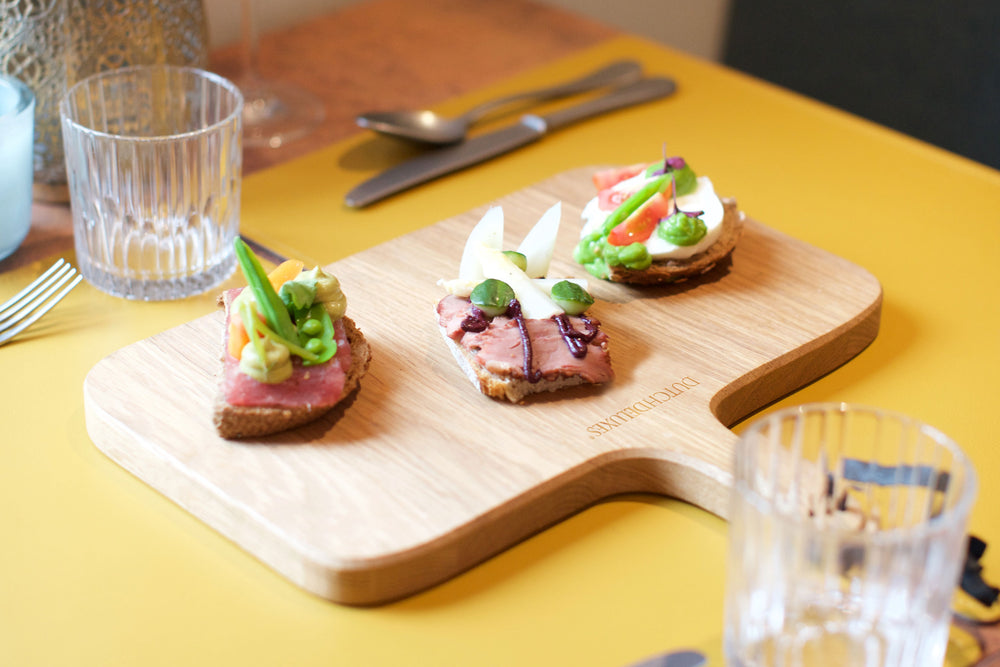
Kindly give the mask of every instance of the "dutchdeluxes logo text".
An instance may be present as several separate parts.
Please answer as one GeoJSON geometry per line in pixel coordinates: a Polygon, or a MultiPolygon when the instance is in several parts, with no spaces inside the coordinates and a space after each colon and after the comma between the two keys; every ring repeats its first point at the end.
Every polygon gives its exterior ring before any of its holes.
{"type": "Polygon", "coordinates": [[[638,400],[601,420],[587,427],[588,432],[592,438],[599,437],[639,417],[645,413],[658,408],[671,401],[676,399],[691,388],[698,386],[701,382],[687,376],[638,400]]]}

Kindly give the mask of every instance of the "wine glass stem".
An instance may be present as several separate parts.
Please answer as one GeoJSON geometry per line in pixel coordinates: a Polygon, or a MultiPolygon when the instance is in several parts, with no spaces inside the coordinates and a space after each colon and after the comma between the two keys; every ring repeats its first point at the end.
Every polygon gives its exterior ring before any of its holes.
{"type": "Polygon", "coordinates": [[[257,7],[257,0],[241,0],[242,13],[241,22],[242,37],[241,41],[242,55],[242,75],[245,80],[253,80],[259,77],[259,37],[256,11],[257,7]]]}

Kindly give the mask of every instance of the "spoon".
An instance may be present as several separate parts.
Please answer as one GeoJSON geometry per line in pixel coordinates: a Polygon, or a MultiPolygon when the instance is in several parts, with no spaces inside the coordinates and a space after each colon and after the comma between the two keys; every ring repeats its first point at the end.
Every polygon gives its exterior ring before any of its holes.
{"type": "Polygon", "coordinates": [[[361,127],[392,137],[430,145],[445,145],[460,142],[465,138],[470,126],[493,110],[521,100],[545,101],[588,91],[605,86],[629,84],[641,78],[641,66],[635,61],[618,61],[578,79],[554,86],[518,93],[483,103],[454,118],[446,118],[427,110],[410,110],[365,112],[356,118],[356,123],[361,127]]]}

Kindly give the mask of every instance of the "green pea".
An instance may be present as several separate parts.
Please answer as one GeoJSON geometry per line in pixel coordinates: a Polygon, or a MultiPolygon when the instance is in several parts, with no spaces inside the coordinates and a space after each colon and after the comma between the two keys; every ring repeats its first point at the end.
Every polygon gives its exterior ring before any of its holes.
{"type": "Polygon", "coordinates": [[[478,284],[472,291],[470,295],[471,302],[490,317],[495,317],[503,314],[507,309],[511,301],[515,300],[515,294],[512,288],[506,283],[500,280],[489,278],[478,284]]]}
{"type": "Polygon", "coordinates": [[[587,272],[596,277],[602,279],[607,279],[609,275],[609,268],[607,262],[601,258],[597,258],[592,261],[582,264],[587,272]]]}
{"type": "Polygon", "coordinates": [[[321,338],[314,337],[307,340],[304,346],[306,350],[314,354],[320,354],[324,349],[324,344],[321,338]]]}
{"type": "Polygon", "coordinates": [[[313,360],[303,359],[303,365],[309,366],[324,363],[336,354],[337,348],[334,325],[324,303],[314,303],[308,310],[301,313],[301,324],[298,331],[300,344],[317,357],[313,360]],[[302,331],[301,327],[309,320],[314,320],[320,323],[320,332],[314,336],[310,336],[302,331]],[[314,351],[308,345],[318,345],[318,349],[314,351]]]}
{"type": "Polygon", "coordinates": [[[614,266],[622,264],[620,258],[620,254],[622,247],[609,244],[606,239],[601,241],[599,255],[605,262],[608,266],[614,266]]]}
{"type": "Polygon", "coordinates": [[[643,243],[636,242],[620,248],[617,255],[617,264],[633,270],[643,270],[649,267],[652,263],[652,258],[646,247],[643,243]]]}
{"type": "Polygon", "coordinates": [[[653,257],[647,252],[645,255],[625,263],[626,268],[637,271],[642,271],[647,269],[653,264],[653,257]]]}
{"type": "Polygon", "coordinates": [[[300,331],[309,336],[318,336],[323,330],[323,325],[318,319],[310,318],[301,324],[300,331]]]}
{"type": "Polygon", "coordinates": [[[643,243],[635,242],[623,247],[619,250],[618,257],[619,261],[624,264],[629,264],[643,261],[644,258],[649,255],[648,251],[643,243]]]}
{"type": "Polygon", "coordinates": [[[574,250],[573,256],[575,261],[580,264],[587,264],[600,258],[601,236],[589,237],[582,239],[574,250]]]}

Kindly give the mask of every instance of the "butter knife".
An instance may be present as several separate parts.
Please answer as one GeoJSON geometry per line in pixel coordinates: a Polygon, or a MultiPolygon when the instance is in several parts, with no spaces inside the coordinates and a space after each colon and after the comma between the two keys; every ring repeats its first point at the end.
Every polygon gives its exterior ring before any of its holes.
{"type": "Polygon", "coordinates": [[[345,197],[345,202],[349,207],[361,208],[407,189],[511,151],[540,139],[548,133],[589,117],[668,96],[676,90],[676,84],[672,79],[661,77],[650,77],[616,89],[609,93],[541,116],[530,114],[524,116],[514,125],[478,136],[456,145],[433,150],[387,170],[352,189],[345,197]]]}
{"type": "Polygon", "coordinates": [[[631,665],[631,667],[702,667],[707,664],[707,659],[705,655],[699,651],[691,650],[680,650],[661,654],[631,665]]]}

